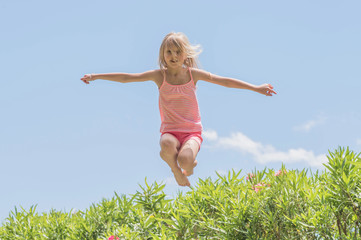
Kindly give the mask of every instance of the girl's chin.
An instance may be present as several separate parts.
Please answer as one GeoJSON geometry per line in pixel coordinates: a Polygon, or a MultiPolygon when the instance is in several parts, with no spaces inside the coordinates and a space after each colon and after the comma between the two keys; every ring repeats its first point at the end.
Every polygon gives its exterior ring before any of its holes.
{"type": "Polygon", "coordinates": [[[168,64],[167,66],[170,68],[180,68],[183,66],[179,64],[168,64]]]}

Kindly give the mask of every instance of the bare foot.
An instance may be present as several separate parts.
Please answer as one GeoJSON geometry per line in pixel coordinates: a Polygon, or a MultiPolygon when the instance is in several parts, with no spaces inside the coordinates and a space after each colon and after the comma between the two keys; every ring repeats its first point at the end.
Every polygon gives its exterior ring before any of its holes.
{"type": "Polygon", "coordinates": [[[177,182],[180,186],[190,186],[190,183],[186,175],[185,175],[179,170],[177,170],[173,171],[172,169],[172,171],[177,182]]]}
{"type": "Polygon", "coordinates": [[[182,172],[185,176],[189,176],[193,174],[193,170],[197,165],[197,160],[195,160],[193,164],[193,168],[192,169],[184,170],[182,172]]]}

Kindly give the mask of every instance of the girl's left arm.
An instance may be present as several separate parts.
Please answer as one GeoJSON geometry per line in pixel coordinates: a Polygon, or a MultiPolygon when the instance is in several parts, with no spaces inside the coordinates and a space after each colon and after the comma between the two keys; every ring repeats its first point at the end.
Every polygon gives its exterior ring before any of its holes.
{"type": "Polygon", "coordinates": [[[191,71],[195,74],[194,78],[198,81],[199,80],[204,80],[204,81],[212,83],[231,88],[235,88],[251,90],[267,96],[272,96],[272,94],[278,94],[273,90],[273,86],[270,84],[254,85],[237,79],[219,76],[210,73],[199,69],[194,69],[191,71]]]}

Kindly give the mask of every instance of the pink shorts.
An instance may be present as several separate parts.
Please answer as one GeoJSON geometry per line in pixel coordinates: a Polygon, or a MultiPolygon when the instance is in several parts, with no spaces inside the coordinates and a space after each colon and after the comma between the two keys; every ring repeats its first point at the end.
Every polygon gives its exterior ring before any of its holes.
{"type": "Polygon", "coordinates": [[[201,132],[190,132],[192,133],[186,132],[164,132],[160,135],[162,136],[167,133],[172,135],[176,137],[180,143],[180,147],[181,146],[187,141],[191,139],[195,140],[198,144],[200,150],[200,147],[203,141],[203,139],[201,136],[201,132]]]}

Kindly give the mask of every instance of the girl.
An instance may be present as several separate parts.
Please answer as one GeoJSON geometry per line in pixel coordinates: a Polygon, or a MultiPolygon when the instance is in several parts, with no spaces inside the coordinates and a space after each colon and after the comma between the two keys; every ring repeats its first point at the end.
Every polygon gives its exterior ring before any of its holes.
{"type": "Polygon", "coordinates": [[[200,52],[198,45],[194,46],[190,44],[186,36],[182,33],[176,33],[172,32],[165,36],[160,47],[159,56],[159,61],[160,69],[145,72],[136,74],[122,73],[92,74],[86,74],[80,79],[86,84],[97,79],[103,79],[122,83],[152,81],[156,84],[159,90],[159,107],[161,119],[160,156],[167,163],[171,169],[177,182],[181,186],[191,186],[187,177],[193,174],[193,170],[197,163],[196,158],[203,140],[201,136],[202,131],[202,127],[199,109],[196,94],[196,84],[200,80],[232,88],[246,89],[254,91],[267,96],[271,96],[276,93],[270,84],[264,84],[257,86],[236,79],[218,76],[197,68],[197,58],[200,52]]]}

